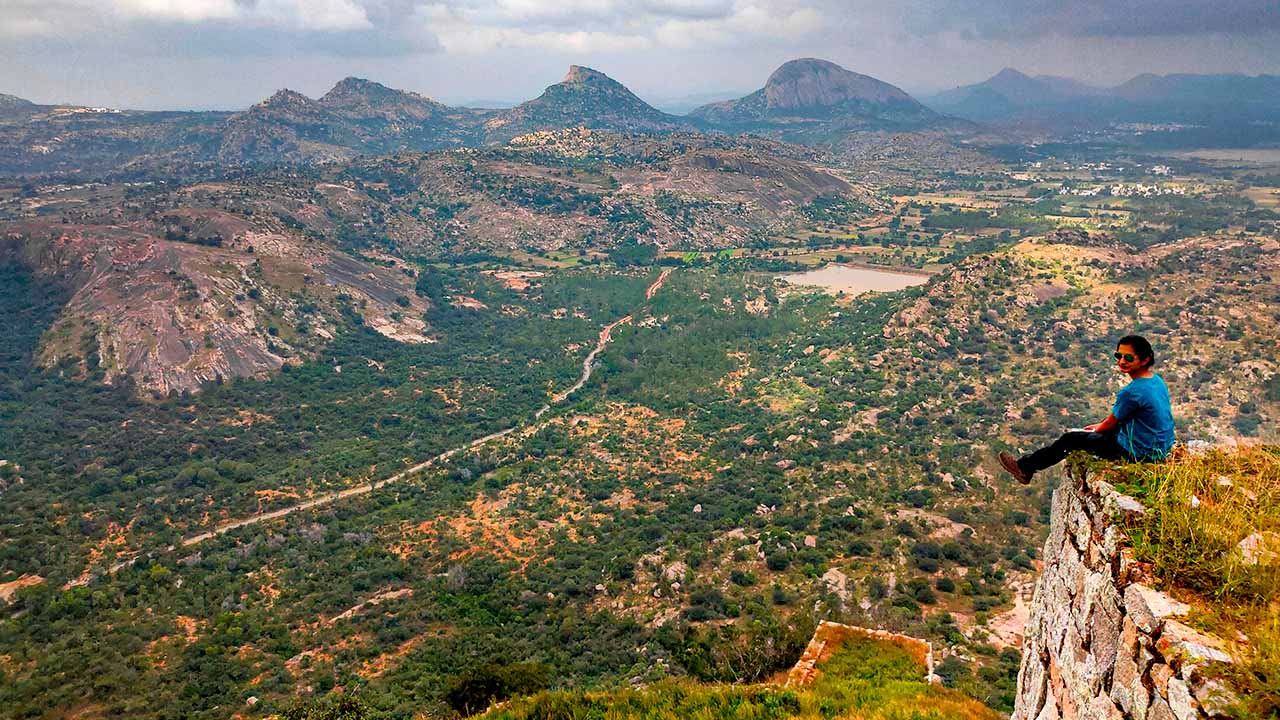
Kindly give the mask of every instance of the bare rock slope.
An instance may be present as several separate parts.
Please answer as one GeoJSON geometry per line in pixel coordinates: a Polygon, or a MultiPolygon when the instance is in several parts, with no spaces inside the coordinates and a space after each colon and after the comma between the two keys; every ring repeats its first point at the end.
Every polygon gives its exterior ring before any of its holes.
{"type": "Polygon", "coordinates": [[[413,292],[412,279],[395,269],[366,263],[283,232],[257,232],[233,218],[214,218],[235,241],[223,248],[169,240],[144,223],[126,226],[70,225],[51,228],[37,224],[13,225],[0,240],[0,259],[27,264],[73,291],[71,298],[41,343],[40,362],[47,366],[102,367],[109,384],[128,379],[144,391],[160,395],[198,390],[205,384],[240,377],[265,377],[287,363],[300,361],[333,337],[344,295],[373,328],[405,342],[428,342],[428,330],[420,318],[426,306],[413,292]]]}

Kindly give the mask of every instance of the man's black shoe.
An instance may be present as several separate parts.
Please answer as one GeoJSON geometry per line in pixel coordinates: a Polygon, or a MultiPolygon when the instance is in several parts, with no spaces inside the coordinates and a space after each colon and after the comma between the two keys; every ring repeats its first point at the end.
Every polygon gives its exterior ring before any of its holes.
{"type": "Polygon", "coordinates": [[[999,454],[999,459],[1003,467],[1021,484],[1029,484],[1031,480],[1031,476],[1022,470],[1017,461],[1009,452],[1001,451],[999,454]]]}

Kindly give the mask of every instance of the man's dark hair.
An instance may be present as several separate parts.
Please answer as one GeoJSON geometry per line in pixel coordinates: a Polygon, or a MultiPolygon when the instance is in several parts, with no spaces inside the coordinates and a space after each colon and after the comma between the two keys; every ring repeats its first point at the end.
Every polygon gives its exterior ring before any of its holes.
{"type": "Polygon", "coordinates": [[[1145,366],[1149,368],[1154,366],[1156,362],[1153,349],[1150,343],[1145,337],[1138,335],[1128,335],[1117,341],[1117,348],[1121,345],[1127,345],[1132,347],[1137,357],[1141,360],[1147,361],[1145,366]]]}

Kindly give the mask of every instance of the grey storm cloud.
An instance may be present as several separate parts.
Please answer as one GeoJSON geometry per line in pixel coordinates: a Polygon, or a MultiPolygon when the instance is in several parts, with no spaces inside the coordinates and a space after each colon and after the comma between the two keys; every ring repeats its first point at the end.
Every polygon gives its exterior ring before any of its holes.
{"type": "Polygon", "coordinates": [[[917,35],[928,35],[945,31],[961,31],[988,38],[1009,38],[1054,35],[1082,37],[1152,37],[1209,34],[1256,35],[1280,30],[1280,4],[1273,0],[995,0],[915,0],[905,5],[906,30],[917,35]]]}
{"type": "Polygon", "coordinates": [[[723,25],[722,36],[731,36],[745,25],[768,28],[772,20],[809,17],[807,34],[817,39],[843,26],[923,37],[949,32],[976,39],[1033,38],[1048,35],[1091,37],[1151,37],[1216,33],[1247,35],[1280,31],[1280,7],[1275,0],[905,0],[896,3],[865,0],[5,0],[0,3],[0,41],[22,48],[110,45],[119,53],[151,55],[164,50],[206,56],[315,52],[341,57],[383,57],[447,50],[447,36],[483,35],[487,28],[513,28],[530,33],[545,30],[607,33],[632,39],[651,38],[658,45],[671,44],[682,32],[695,39],[714,35],[715,25],[723,25]]]}
{"type": "Polygon", "coordinates": [[[754,89],[781,63],[799,57],[821,57],[917,91],[974,83],[1008,65],[1033,73],[1063,74],[1096,83],[1118,83],[1140,72],[1280,72],[1280,13],[1274,0],[773,0],[0,0],[0,91],[41,100],[71,100],[146,108],[244,106],[282,85],[320,92],[339,77],[355,73],[399,87],[460,99],[529,97],[561,75],[567,63],[587,64],[612,74],[638,89],[673,99],[687,94],[754,89]]]}
{"type": "MultiPolygon", "coordinates": [[[[0,37],[9,52],[63,52],[73,47],[81,54],[101,49],[122,56],[152,56],[171,52],[193,57],[230,56],[257,56],[315,52],[341,57],[382,57],[435,52],[441,50],[440,31],[457,33],[460,28],[516,28],[533,32],[546,29],[616,33],[633,37],[647,35],[669,22],[692,23],[726,20],[744,0],[7,0],[0,2],[0,37]]],[[[745,4],[753,8],[805,6],[805,0],[749,0],[745,4]]]]}
{"type": "Polygon", "coordinates": [[[1105,36],[1113,35],[1146,36],[1199,34],[1210,32],[1233,34],[1250,34],[1280,30],[1280,4],[1273,0],[1232,0],[1228,2],[1158,2],[1147,0],[1145,2],[1115,3],[1081,25],[1081,34],[1105,36]]]}
{"type": "Polygon", "coordinates": [[[169,23],[147,23],[122,29],[109,35],[89,35],[82,37],[50,37],[28,38],[12,41],[13,48],[35,55],[92,56],[96,55],[144,58],[179,57],[190,59],[243,58],[267,58],[275,56],[318,55],[355,58],[387,58],[419,53],[439,53],[440,47],[434,36],[401,32],[391,28],[333,31],[292,30],[271,27],[243,28],[221,23],[207,23],[196,27],[169,23]]]}

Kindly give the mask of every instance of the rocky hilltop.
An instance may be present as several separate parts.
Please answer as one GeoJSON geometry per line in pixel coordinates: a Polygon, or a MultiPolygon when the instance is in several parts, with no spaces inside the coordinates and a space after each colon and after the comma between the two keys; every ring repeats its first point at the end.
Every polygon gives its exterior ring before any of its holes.
{"type": "Polygon", "coordinates": [[[12,95],[0,93],[0,113],[7,113],[34,109],[36,105],[28,100],[12,95]]]}
{"type": "Polygon", "coordinates": [[[394,267],[375,265],[313,243],[275,222],[274,228],[213,210],[185,209],[166,214],[159,223],[139,222],[126,225],[61,225],[56,228],[24,223],[7,226],[0,238],[0,262],[24,264],[71,291],[70,299],[43,339],[38,360],[46,367],[103,367],[107,383],[132,382],[141,390],[161,395],[199,390],[206,384],[241,377],[265,377],[287,363],[298,363],[332,338],[343,307],[353,307],[370,327],[405,343],[430,341],[422,315],[428,305],[413,293],[413,280],[394,267]]]}
{"type": "Polygon", "coordinates": [[[294,91],[284,89],[242,113],[231,116],[222,127],[216,154],[219,161],[239,163],[281,161],[326,161],[350,158],[362,154],[376,154],[407,150],[423,150],[457,146],[471,143],[482,114],[469,110],[455,109],[416,93],[392,89],[372,81],[348,76],[319,99],[314,100],[294,91]]]}
{"type": "Polygon", "coordinates": [[[793,138],[853,129],[906,129],[924,127],[941,119],[899,88],[871,77],[853,72],[828,61],[807,58],[786,62],[769,77],[764,87],[743,98],[710,104],[692,111],[691,116],[725,128],[777,130],[793,138]]]}
{"type": "Polygon", "coordinates": [[[488,141],[503,141],[528,132],[559,129],[576,126],[627,132],[667,132],[690,128],[691,124],[686,119],[663,113],[642,100],[620,83],[601,72],[574,64],[561,82],[550,86],[538,97],[498,114],[484,123],[485,136],[488,141]]]}
{"type": "Polygon", "coordinates": [[[451,111],[449,107],[428,97],[413,92],[396,90],[363,78],[347,77],[339,82],[318,100],[319,104],[331,109],[344,111],[355,117],[384,117],[390,120],[414,119],[419,120],[448,116],[451,111]]]}

